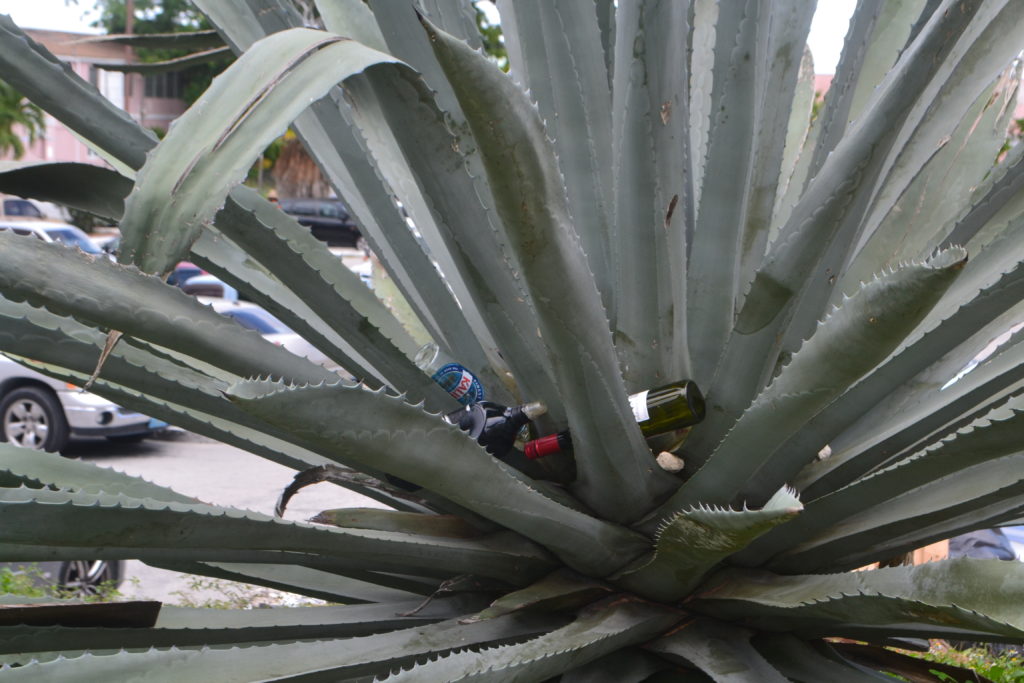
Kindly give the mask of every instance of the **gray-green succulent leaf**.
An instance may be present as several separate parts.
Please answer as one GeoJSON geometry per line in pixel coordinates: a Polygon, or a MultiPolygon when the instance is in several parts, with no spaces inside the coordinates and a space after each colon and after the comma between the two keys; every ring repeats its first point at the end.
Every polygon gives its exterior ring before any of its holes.
{"type": "Polygon", "coordinates": [[[870,566],[959,534],[1024,522],[1023,449],[1024,372],[1024,145],[1008,143],[1018,89],[1024,4],[1016,0],[919,0],[857,4],[829,91],[816,107],[814,56],[805,46],[815,6],[799,0],[497,1],[509,72],[487,55],[470,0],[316,0],[193,0],[215,32],[96,38],[117,44],[192,51],[142,68],[155,73],[231,53],[234,60],[161,141],[5,17],[0,17],[0,77],[65,126],[111,167],[33,161],[0,163],[0,192],[58,203],[121,222],[123,264],[12,234],[0,235],[0,350],[29,368],[296,471],[282,501],[309,483],[332,482],[386,507],[327,508],[307,523],[214,506],[139,479],[51,454],[0,447],[0,561],[140,560],[159,568],[251,584],[346,606],[216,611],[163,607],[151,629],[0,625],[0,663],[7,678],[64,679],[587,681],[865,681],[969,674],[886,649],[920,647],[920,638],[1022,642],[1020,563],[959,559],[897,569],[870,566]],[[253,161],[286,127],[294,130],[375,254],[373,291],[307,229],[242,182],[253,161]],[[570,429],[573,450],[530,461],[519,443],[499,459],[445,418],[457,403],[412,361],[427,340],[473,373],[500,406],[540,401],[549,409],[529,427],[531,439],[570,429]],[[323,368],[244,330],[160,279],[180,260],[192,260],[283,320],[329,359],[323,368]],[[697,380],[709,408],[684,441],[643,437],[630,395],[685,378],[697,380]],[[655,456],[669,447],[682,469],[669,473],[655,456]]]}

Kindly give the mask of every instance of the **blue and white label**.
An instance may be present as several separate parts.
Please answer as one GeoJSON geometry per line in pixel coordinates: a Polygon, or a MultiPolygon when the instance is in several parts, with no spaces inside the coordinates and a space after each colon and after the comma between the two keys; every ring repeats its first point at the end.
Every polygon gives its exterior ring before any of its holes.
{"type": "Polygon", "coordinates": [[[448,363],[440,368],[432,377],[442,388],[463,405],[471,405],[483,400],[484,394],[482,386],[478,380],[469,370],[457,363],[448,363]]]}

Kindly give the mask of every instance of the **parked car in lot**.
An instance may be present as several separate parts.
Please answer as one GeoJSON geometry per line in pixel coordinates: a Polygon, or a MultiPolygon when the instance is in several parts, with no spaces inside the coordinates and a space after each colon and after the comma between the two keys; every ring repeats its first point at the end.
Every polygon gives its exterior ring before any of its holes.
{"type": "Polygon", "coordinates": [[[122,407],[76,386],[53,379],[20,364],[0,353],[0,439],[23,447],[54,452],[62,450],[73,437],[105,437],[111,440],[139,440],[166,426],[164,422],[152,419],[145,415],[122,407]]]}
{"type": "Polygon", "coordinates": [[[232,301],[236,301],[240,299],[238,290],[212,274],[203,273],[189,276],[189,278],[177,285],[186,293],[198,297],[220,298],[232,301]]]}
{"type": "Polygon", "coordinates": [[[5,218],[35,218],[39,219],[44,218],[42,211],[32,200],[20,198],[4,198],[2,201],[2,213],[5,218]]]}
{"type": "Polygon", "coordinates": [[[354,247],[361,235],[347,208],[340,200],[325,198],[283,198],[278,200],[278,204],[283,211],[292,216],[301,224],[309,227],[313,236],[331,246],[354,247]]]}
{"type": "Polygon", "coordinates": [[[60,243],[72,247],[76,247],[89,254],[104,254],[102,250],[98,248],[82,230],[72,225],[60,222],[40,220],[5,220],[0,220],[0,231],[11,231],[18,235],[33,236],[46,242],[60,243]]]}
{"type": "Polygon", "coordinates": [[[338,369],[337,364],[268,311],[254,303],[199,296],[199,301],[210,306],[217,312],[232,319],[244,328],[257,331],[267,340],[292,352],[331,369],[338,369]]]}

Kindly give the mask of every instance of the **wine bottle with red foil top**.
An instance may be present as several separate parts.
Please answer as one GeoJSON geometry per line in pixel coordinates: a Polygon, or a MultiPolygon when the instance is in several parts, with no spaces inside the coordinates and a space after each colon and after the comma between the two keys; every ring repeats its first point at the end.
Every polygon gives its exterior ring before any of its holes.
{"type": "Polygon", "coordinates": [[[486,401],[482,401],[449,414],[445,419],[465,431],[492,455],[500,459],[504,458],[512,448],[521,429],[529,422],[547,411],[543,403],[535,402],[513,407],[509,407],[486,401]]]}
{"type": "Polygon", "coordinates": [[[442,352],[436,343],[430,342],[421,347],[414,358],[414,363],[455,399],[464,405],[468,406],[484,400],[484,389],[475,375],[469,370],[442,352]]]}
{"type": "MultiPolygon", "coordinates": [[[[699,423],[705,416],[705,403],[702,395],[695,382],[688,380],[681,381],[633,394],[628,399],[636,420],[644,436],[648,438],[672,431],[679,430],[699,423]]],[[[523,449],[527,458],[534,459],[560,452],[568,452],[572,450],[572,439],[568,429],[558,433],[528,442],[523,449]]]]}

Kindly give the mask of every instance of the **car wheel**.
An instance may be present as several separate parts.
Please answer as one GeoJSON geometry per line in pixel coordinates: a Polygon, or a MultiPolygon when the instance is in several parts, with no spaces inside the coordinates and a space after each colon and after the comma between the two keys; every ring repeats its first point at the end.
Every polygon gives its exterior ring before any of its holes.
{"type": "Polygon", "coordinates": [[[79,596],[99,595],[105,589],[114,588],[120,583],[122,570],[121,563],[117,561],[93,560],[77,560],[64,562],[60,566],[58,581],[59,586],[79,596]]]}
{"type": "Polygon", "coordinates": [[[68,424],[58,399],[48,390],[36,387],[22,387],[7,394],[0,403],[0,438],[21,447],[54,452],[61,450],[67,443],[69,432],[68,424]]]}

